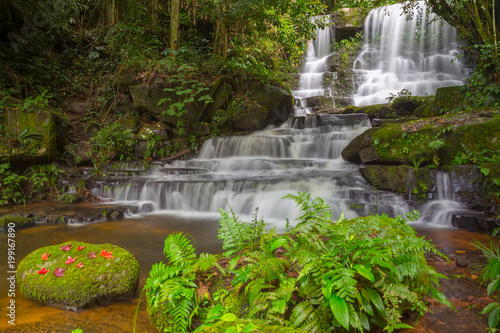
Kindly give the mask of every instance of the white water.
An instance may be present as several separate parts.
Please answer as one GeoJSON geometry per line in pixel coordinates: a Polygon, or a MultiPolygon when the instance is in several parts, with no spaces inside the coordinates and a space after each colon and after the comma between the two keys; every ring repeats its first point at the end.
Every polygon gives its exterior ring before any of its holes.
{"type": "Polygon", "coordinates": [[[364,29],[364,46],[354,65],[354,69],[359,77],[360,85],[354,97],[354,105],[366,105],[387,103],[387,98],[405,89],[417,96],[432,95],[439,87],[462,85],[465,77],[465,72],[463,64],[457,57],[462,52],[457,42],[457,31],[448,24],[436,19],[434,14],[426,14],[424,1],[420,1],[413,11],[412,19],[407,21],[400,3],[372,10],[366,19],[364,29]]]}
{"type": "MultiPolygon", "coordinates": [[[[323,29],[317,29],[316,34],[316,39],[309,41],[306,53],[304,68],[300,75],[299,89],[292,92],[297,104],[294,112],[296,116],[302,116],[310,113],[310,109],[308,107],[307,98],[325,95],[325,90],[323,84],[323,78],[327,68],[327,60],[330,53],[331,37],[331,29],[329,26],[323,29]]],[[[314,20],[320,20],[327,19],[327,17],[315,17],[314,20]]]]}

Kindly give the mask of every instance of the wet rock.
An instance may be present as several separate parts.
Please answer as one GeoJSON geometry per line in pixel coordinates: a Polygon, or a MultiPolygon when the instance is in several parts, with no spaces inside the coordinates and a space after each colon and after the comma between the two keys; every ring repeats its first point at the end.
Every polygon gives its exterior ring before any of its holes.
{"type": "Polygon", "coordinates": [[[17,230],[28,227],[34,225],[34,220],[32,217],[28,217],[15,214],[17,215],[8,215],[1,217],[0,218],[0,232],[8,232],[9,229],[13,228],[17,230]]]}
{"type": "Polygon", "coordinates": [[[93,103],[88,101],[76,101],[71,103],[70,103],[69,107],[70,107],[71,112],[78,115],[82,115],[87,113],[93,109],[93,103]]]}
{"type": "Polygon", "coordinates": [[[458,228],[469,231],[478,231],[490,233],[496,228],[499,227],[498,220],[495,218],[485,215],[481,213],[464,213],[460,214],[453,214],[452,219],[452,225],[458,228]]]}
{"type": "Polygon", "coordinates": [[[28,299],[67,310],[75,310],[96,302],[100,299],[108,299],[135,296],[139,281],[139,264],[132,254],[120,247],[110,244],[94,244],[72,241],[62,244],[44,247],[32,252],[21,261],[17,268],[17,279],[20,290],[28,299]],[[97,255],[93,259],[89,255],[91,251],[97,255]],[[69,257],[77,259],[73,262],[68,263],[69,257]],[[65,245],[67,250],[61,249],[65,245]],[[59,274],[55,274],[59,268],[59,274]]]}

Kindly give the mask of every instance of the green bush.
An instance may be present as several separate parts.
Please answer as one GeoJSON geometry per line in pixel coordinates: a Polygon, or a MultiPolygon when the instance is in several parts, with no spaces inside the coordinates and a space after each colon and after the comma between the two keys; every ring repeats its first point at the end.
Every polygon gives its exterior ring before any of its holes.
{"type": "Polygon", "coordinates": [[[148,313],[153,324],[161,331],[187,332],[200,331],[230,317],[305,330],[309,332],[331,332],[341,328],[365,331],[380,327],[388,331],[409,326],[401,321],[403,311],[414,311],[421,314],[429,310],[421,298],[428,293],[444,304],[451,305],[439,290],[439,279],[444,277],[427,264],[423,256],[427,251],[443,257],[429,241],[418,237],[413,229],[400,217],[393,219],[383,215],[378,215],[348,220],[342,218],[333,224],[331,210],[320,198],[312,199],[310,194],[300,193],[285,197],[294,200],[304,213],[298,224],[283,235],[279,235],[274,228],[266,232],[265,222],[255,217],[251,223],[240,222],[236,216],[221,210],[219,236],[223,241],[224,255],[203,254],[197,257],[188,237],[180,233],[167,236],[164,252],[169,264],[158,263],[153,266],[145,286],[148,303],[148,313]]]}

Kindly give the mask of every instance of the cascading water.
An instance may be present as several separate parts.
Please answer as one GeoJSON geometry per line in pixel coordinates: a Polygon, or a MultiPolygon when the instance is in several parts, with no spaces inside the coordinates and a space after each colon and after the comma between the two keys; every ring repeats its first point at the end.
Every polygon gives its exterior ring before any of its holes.
{"type": "Polygon", "coordinates": [[[462,63],[457,57],[461,52],[457,40],[457,34],[456,29],[436,18],[434,14],[427,14],[424,1],[419,1],[411,13],[411,19],[407,20],[401,4],[392,5],[375,9],[371,11],[365,21],[364,32],[364,46],[354,65],[354,69],[358,76],[360,85],[354,97],[354,105],[366,105],[386,103],[387,98],[405,89],[414,95],[421,96],[435,93],[436,89],[441,87],[462,85],[466,72],[462,63]]]}
{"type": "MultiPolygon", "coordinates": [[[[327,68],[327,59],[331,52],[330,48],[332,36],[331,27],[329,26],[322,29],[318,28],[316,32],[316,39],[309,41],[306,54],[303,72],[299,73],[300,76],[299,89],[293,91],[293,95],[296,101],[297,105],[294,112],[296,116],[302,116],[310,113],[308,106],[307,99],[312,97],[325,95],[325,90],[323,84],[323,78],[327,68]]],[[[318,17],[315,17],[314,20],[321,20],[328,19],[327,17],[322,16],[318,17]]]]}
{"type": "Polygon", "coordinates": [[[92,190],[94,194],[104,198],[113,198],[122,203],[136,204],[146,212],[155,211],[167,211],[178,214],[201,213],[218,213],[218,208],[231,209],[238,215],[251,216],[256,207],[267,222],[279,221],[283,223],[285,218],[292,220],[300,215],[292,200],[281,200],[286,194],[301,191],[308,191],[329,203],[337,218],[343,211],[347,217],[369,214],[378,210],[394,215],[408,211],[408,207],[398,196],[380,193],[375,201],[373,190],[360,176],[356,166],[345,162],[339,154],[349,141],[371,126],[369,120],[365,115],[328,115],[293,118],[281,127],[246,136],[212,138],[204,144],[197,158],[186,161],[178,161],[167,168],[155,168],[141,175],[128,178],[109,179],[95,182],[92,190]]]}

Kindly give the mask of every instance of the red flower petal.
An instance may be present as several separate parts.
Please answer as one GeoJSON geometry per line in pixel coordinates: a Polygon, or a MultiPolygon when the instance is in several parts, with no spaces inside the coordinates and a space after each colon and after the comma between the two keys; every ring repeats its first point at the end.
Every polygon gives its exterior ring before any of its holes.
{"type": "Polygon", "coordinates": [[[91,259],[96,257],[96,252],[93,252],[91,250],[88,256],[88,258],[90,258],[91,259]]]}
{"type": "Polygon", "coordinates": [[[36,273],[41,274],[45,274],[50,271],[48,270],[47,270],[44,268],[43,268],[36,273]]]}
{"type": "Polygon", "coordinates": [[[48,260],[50,256],[50,253],[47,253],[47,252],[43,254],[42,257],[43,260],[48,260]]]}
{"type": "Polygon", "coordinates": [[[81,261],[80,263],[78,263],[77,267],[79,268],[83,267],[83,265],[81,261]]]}
{"type": "Polygon", "coordinates": [[[58,269],[54,270],[54,275],[58,277],[60,277],[64,276],[64,271],[67,269],[63,268],[65,269],[60,268],[56,268],[58,269]]]}
{"type": "Polygon", "coordinates": [[[76,258],[71,258],[69,255],[67,261],[65,261],[66,264],[70,264],[74,262],[77,258],[75,257],[76,258]]]}
{"type": "Polygon", "coordinates": [[[86,248],[86,246],[79,246],[77,250],[80,251],[86,248]]]}

